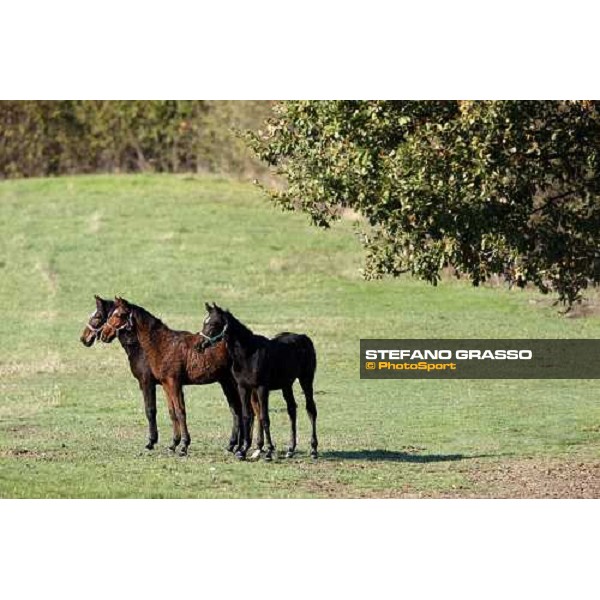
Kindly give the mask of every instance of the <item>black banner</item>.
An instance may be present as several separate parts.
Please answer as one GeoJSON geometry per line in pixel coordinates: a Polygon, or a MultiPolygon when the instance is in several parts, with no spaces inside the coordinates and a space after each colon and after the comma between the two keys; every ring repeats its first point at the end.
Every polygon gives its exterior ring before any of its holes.
{"type": "Polygon", "coordinates": [[[591,339],[368,339],[360,339],[360,378],[365,379],[594,379],[600,378],[600,340],[591,339]]]}

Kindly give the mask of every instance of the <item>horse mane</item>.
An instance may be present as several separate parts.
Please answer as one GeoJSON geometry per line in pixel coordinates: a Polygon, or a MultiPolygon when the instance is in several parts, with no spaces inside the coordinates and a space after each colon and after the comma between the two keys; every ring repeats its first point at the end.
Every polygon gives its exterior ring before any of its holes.
{"type": "Polygon", "coordinates": [[[115,305],[115,301],[99,297],[97,299],[99,300],[102,306],[102,309],[108,318],[110,314],[115,305]]]}
{"type": "Polygon", "coordinates": [[[138,318],[148,324],[150,328],[169,328],[164,322],[142,307],[131,303],[129,303],[134,317],[138,318]]]}
{"type": "Polygon", "coordinates": [[[223,314],[224,314],[229,325],[236,333],[242,337],[248,338],[252,338],[255,334],[249,328],[240,321],[228,310],[222,309],[223,314]]]}

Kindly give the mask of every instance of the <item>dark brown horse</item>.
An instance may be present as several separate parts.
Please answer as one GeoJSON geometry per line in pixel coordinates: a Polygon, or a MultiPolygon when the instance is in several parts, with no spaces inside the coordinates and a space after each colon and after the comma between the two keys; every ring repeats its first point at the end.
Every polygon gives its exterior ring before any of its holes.
{"type": "MultiPolygon", "coordinates": [[[[149,428],[148,442],[145,447],[150,450],[158,443],[158,431],[156,417],[157,413],[156,406],[156,386],[158,382],[154,377],[141,347],[134,332],[129,328],[124,328],[118,332],[119,342],[127,354],[131,372],[138,382],[143,395],[146,416],[148,420],[149,428]]],[[[87,347],[92,346],[99,336],[102,329],[114,307],[114,302],[95,295],[96,309],[90,316],[80,338],[81,342],[87,347]]]]}
{"type": "Polygon", "coordinates": [[[290,420],[291,436],[286,457],[292,457],[296,449],[296,418],[297,406],[293,392],[293,383],[298,379],[305,396],[306,408],[311,424],[311,456],[316,459],[318,443],[316,430],[317,410],[313,395],[313,382],[316,369],[316,353],[311,339],[303,334],[281,333],[271,339],[255,334],[228,311],[216,306],[205,305],[208,313],[203,323],[201,347],[208,351],[224,339],[232,361],[232,371],[237,384],[242,405],[242,436],[244,441],[235,456],[244,459],[251,442],[251,416],[250,403],[252,396],[256,392],[260,413],[257,418],[259,429],[258,450],[262,451],[265,435],[267,444],[265,459],[270,460],[274,449],[270,433],[269,404],[269,391],[282,389],[290,420]]]}
{"type": "Polygon", "coordinates": [[[236,384],[231,373],[229,356],[224,343],[214,345],[209,353],[199,353],[194,348],[202,339],[200,335],[184,331],[171,330],[160,320],[144,309],[120,298],[116,298],[113,309],[100,331],[100,340],[110,343],[123,331],[130,331],[135,337],[155,381],[163,386],[173,427],[173,438],[170,449],[174,451],[181,442],[180,455],[186,455],[191,440],[187,425],[186,412],[183,389],[183,385],[203,385],[217,382],[221,385],[230,407],[234,420],[229,446],[231,452],[238,445],[241,414],[241,406],[236,384]]]}

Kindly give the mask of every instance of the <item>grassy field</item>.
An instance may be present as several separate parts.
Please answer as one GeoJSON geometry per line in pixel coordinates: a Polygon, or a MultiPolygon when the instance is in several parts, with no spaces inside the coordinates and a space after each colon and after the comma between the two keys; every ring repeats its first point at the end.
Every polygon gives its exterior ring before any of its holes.
{"type": "MultiPolygon", "coordinates": [[[[600,320],[596,317],[565,319],[535,292],[473,287],[453,280],[434,288],[409,279],[366,282],[360,279],[361,249],[350,220],[327,232],[309,226],[304,216],[278,212],[251,186],[213,178],[156,176],[101,176],[0,182],[0,497],[470,497],[600,496],[600,405],[596,381],[363,381],[358,378],[360,337],[575,337],[600,338],[600,320]],[[109,297],[119,294],[147,308],[172,327],[197,331],[202,321],[204,301],[215,301],[229,308],[255,331],[270,335],[282,330],[306,332],[315,340],[319,361],[316,383],[321,458],[313,463],[307,455],[309,426],[299,389],[299,453],[295,459],[239,463],[223,452],[231,418],[218,386],[187,387],[186,395],[192,444],[188,458],[173,456],[165,449],[170,438],[170,421],[159,389],[159,448],[145,452],[146,422],[137,383],[130,375],[125,355],[119,344],[83,348],[78,338],[94,303],[94,293],[109,297]]],[[[277,391],[271,403],[273,440],[282,449],[288,437],[288,422],[283,400],[277,391]]]]}

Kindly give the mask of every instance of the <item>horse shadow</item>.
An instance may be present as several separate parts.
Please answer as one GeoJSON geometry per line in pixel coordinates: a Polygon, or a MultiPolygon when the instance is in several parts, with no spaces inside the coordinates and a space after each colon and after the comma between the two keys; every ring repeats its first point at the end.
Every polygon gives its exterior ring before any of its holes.
{"type": "Polygon", "coordinates": [[[413,452],[384,450],[382,449],[375,449],[371,450],[328,451],[320,453],[321,458],[332,460],[348,460],[374,462],[394,462],[415,463],[419,464],[456,461],[488,457],[491,455],[480,454],[480,455],[448,454],[420,454],[413,452]]]}

